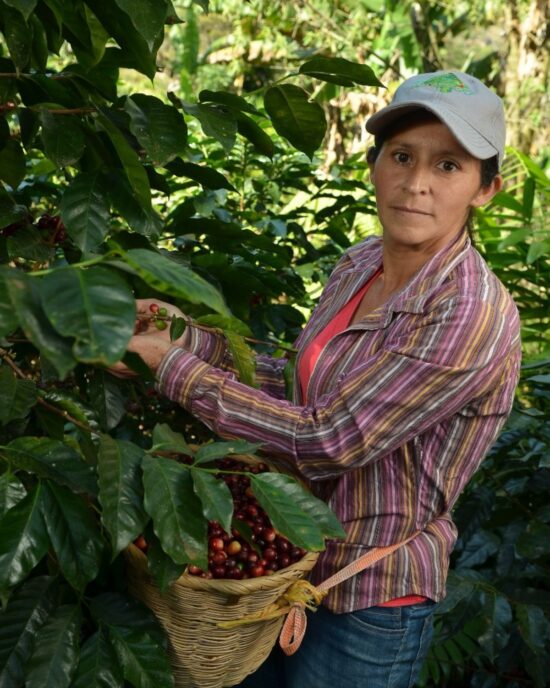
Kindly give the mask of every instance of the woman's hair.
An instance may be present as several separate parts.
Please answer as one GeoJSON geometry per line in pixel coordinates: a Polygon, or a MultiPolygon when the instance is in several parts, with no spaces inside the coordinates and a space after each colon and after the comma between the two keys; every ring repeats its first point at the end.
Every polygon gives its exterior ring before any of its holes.
{"type": "MultiPolygon", "coordinates": [[[[383,143],[401,130],[413,123],[417,123],[432,120],[440,121],[435,115],[426,110],[419,110],[412,113],[408,113],[396,119],[375,136],[375,144],[367,150],[367,161],[372,164],[375,162],[381,150],[383,143]]],[[[490,158],[481,160],[480,177],[481,186],[488,187],[499,173],[498,155],[496,155],[490,158]]],[[[465,226],[473,245],[475,243],[473,233],[474,228],[473,224],[474,210],[471,208],[467,218],[465,226]]]]}

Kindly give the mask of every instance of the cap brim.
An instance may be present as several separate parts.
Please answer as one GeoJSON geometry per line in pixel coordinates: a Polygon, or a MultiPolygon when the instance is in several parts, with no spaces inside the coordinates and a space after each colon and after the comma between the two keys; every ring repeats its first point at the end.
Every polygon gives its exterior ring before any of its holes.
{"type": "Polygon", "coordinates": [[[384,108],[369,118],[366,123],[366,129],[372,134],[377,135],[387,126],[408,112],[423,110],[431,112],[447,126],[461,145],[473,156],[480,159],[487,159],[497,155],[500,159],[499,151],[478,132],[448,107],[439,107],[435,104],[428,106],[425,102],[409,101],[407,103],[391,105],[384,108]]]}

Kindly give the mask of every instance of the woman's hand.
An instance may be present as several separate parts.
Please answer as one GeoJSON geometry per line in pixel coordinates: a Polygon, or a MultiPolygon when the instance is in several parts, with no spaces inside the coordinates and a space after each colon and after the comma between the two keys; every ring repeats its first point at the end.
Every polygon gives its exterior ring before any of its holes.
{"type": "MultiPolygon", "coordinates": [[[[186,317],[180,309],[173,305],[153,298],[136,300],[136,333],[130,340],[127,348],[128,352],[137,353],[152,371],[156,371],[163,357],[170,348],[182,345],[182,337],[174,341],[170,340],[170,330],[169,325],[163,330],[158,329],[155,323],[155,316],[161,308],[166,309],[166,315],[162,316],[168,322],[173,316],[184,318],[186,317]]],[[[123,378],[135,377],[139,375],[123,363],[119,361],[108,369],[113,375],[123,378]]]]}
{"type": "MultiPolygon", "coordinates": [[[[131,337],[126,351],[138,354],[152,372],[156,372],[165,354],[172,348],[173,344],[163,336],[163,332],[156,331],[156,334],[152,333],[140,334],[131,337]]],[[[107,370],[118,377],[125,378],[137,377],[136,373],[122,362],[118,362],[107,370]]]]}
{"type": "Polygon", "coordinates": [[[137,334],[150,336],[151,335],[157,336],[176,346],[182,346],[182,338],[171,342],[170,337],[170,333],[169,320],[174,316],[181,318],[185,318],[184,313],[174,305],[152,298],[146,299],[136,299],[136,314],[138,327],[137,334]],[[164,308],[166,311],[166,315],[161,317],[165,318],[168,325],[166,329],[160,330],[155,326],[154,317],[158,310],[164,308]]]}

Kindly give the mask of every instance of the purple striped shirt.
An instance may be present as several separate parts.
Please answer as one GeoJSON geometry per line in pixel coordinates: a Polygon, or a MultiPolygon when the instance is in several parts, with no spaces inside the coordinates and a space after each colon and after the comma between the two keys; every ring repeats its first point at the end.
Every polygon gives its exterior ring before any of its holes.
{"type": "MultiPolygon", "coordinates": [[[[330,340],[322,350],[308,383],[307,406],[303,404],[299,383],[294,385],[294,401],[286,401],[283,371],[287,360],[257,356],[257,378],[261,389],[253,389],[237,381],[223,336],[192,327],[187,330],[185,349],[173,348],[166,354],[158,371],[158,387],[163,394],[182,405],[221,437],[260,441],[271,459],[306,477],[314,493],[327,500],[346,529],[346,541],[329,541],[313,573],[313,582],[319,582],[373,547],[397,543],[419,530],[420,534],[397,552],[331,590],[324,603],[335,612],[353,611],[410,594],[422,595],[438,601],[444,596],[449,557],[457,536],[450,512],[459,495],[496,438],[511,409],[521,358],[519,315],[509,294],[464,234],[431,258],[402,290],[377,309],[330,340]]],[[[295,344],[300,353],[367,280],[382,266],[382,241],[370,237],[347,251],[335,268],[308,323],[295,344]]]]}

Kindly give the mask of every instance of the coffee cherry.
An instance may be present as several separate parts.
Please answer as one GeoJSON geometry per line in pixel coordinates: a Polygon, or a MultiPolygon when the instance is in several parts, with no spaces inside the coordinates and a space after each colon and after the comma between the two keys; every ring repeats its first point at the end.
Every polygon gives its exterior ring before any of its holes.
{"type": "Polygon", "coordinates": [[[242,551],[242,546],[240,542],[238,540],[234,539],[229,542],[226,546],[226,552],[230,555],[235,555],[242,551]]]}
{"type": "Polygon", "coordinates": [[[159,308],[158,304],[154,303],[151,303],[149,307],[150,312],[154,314],[157,314],[159,310],[159,308]]]}
{"type": "Polygon", "coordinates": [[[159,330],[161,331],[167,329],[168,325],[166,321],[162,320],[155,320],[155,327],[159,330]]]}
{"type": "Polygon", "coordinates": [[[139,549],[143,551],[147,551],[148,547],[148,544],[143,535],[139,535],[134,542],[135,546],[139,548],[139,549]]]}
{"type": "Polygon", "coordinates": [[[215,551],[224,549],[224,542],[222,538],[218,536],[210,538],[209,543],[209,549],[215,551]]]}
{"type": "Polygon", "coordinates": [[[159,308],[158,309],[158,315],[164,317],[168,316],[168,312],[166,308],[165,307],[161,307],[159,308]]]}

